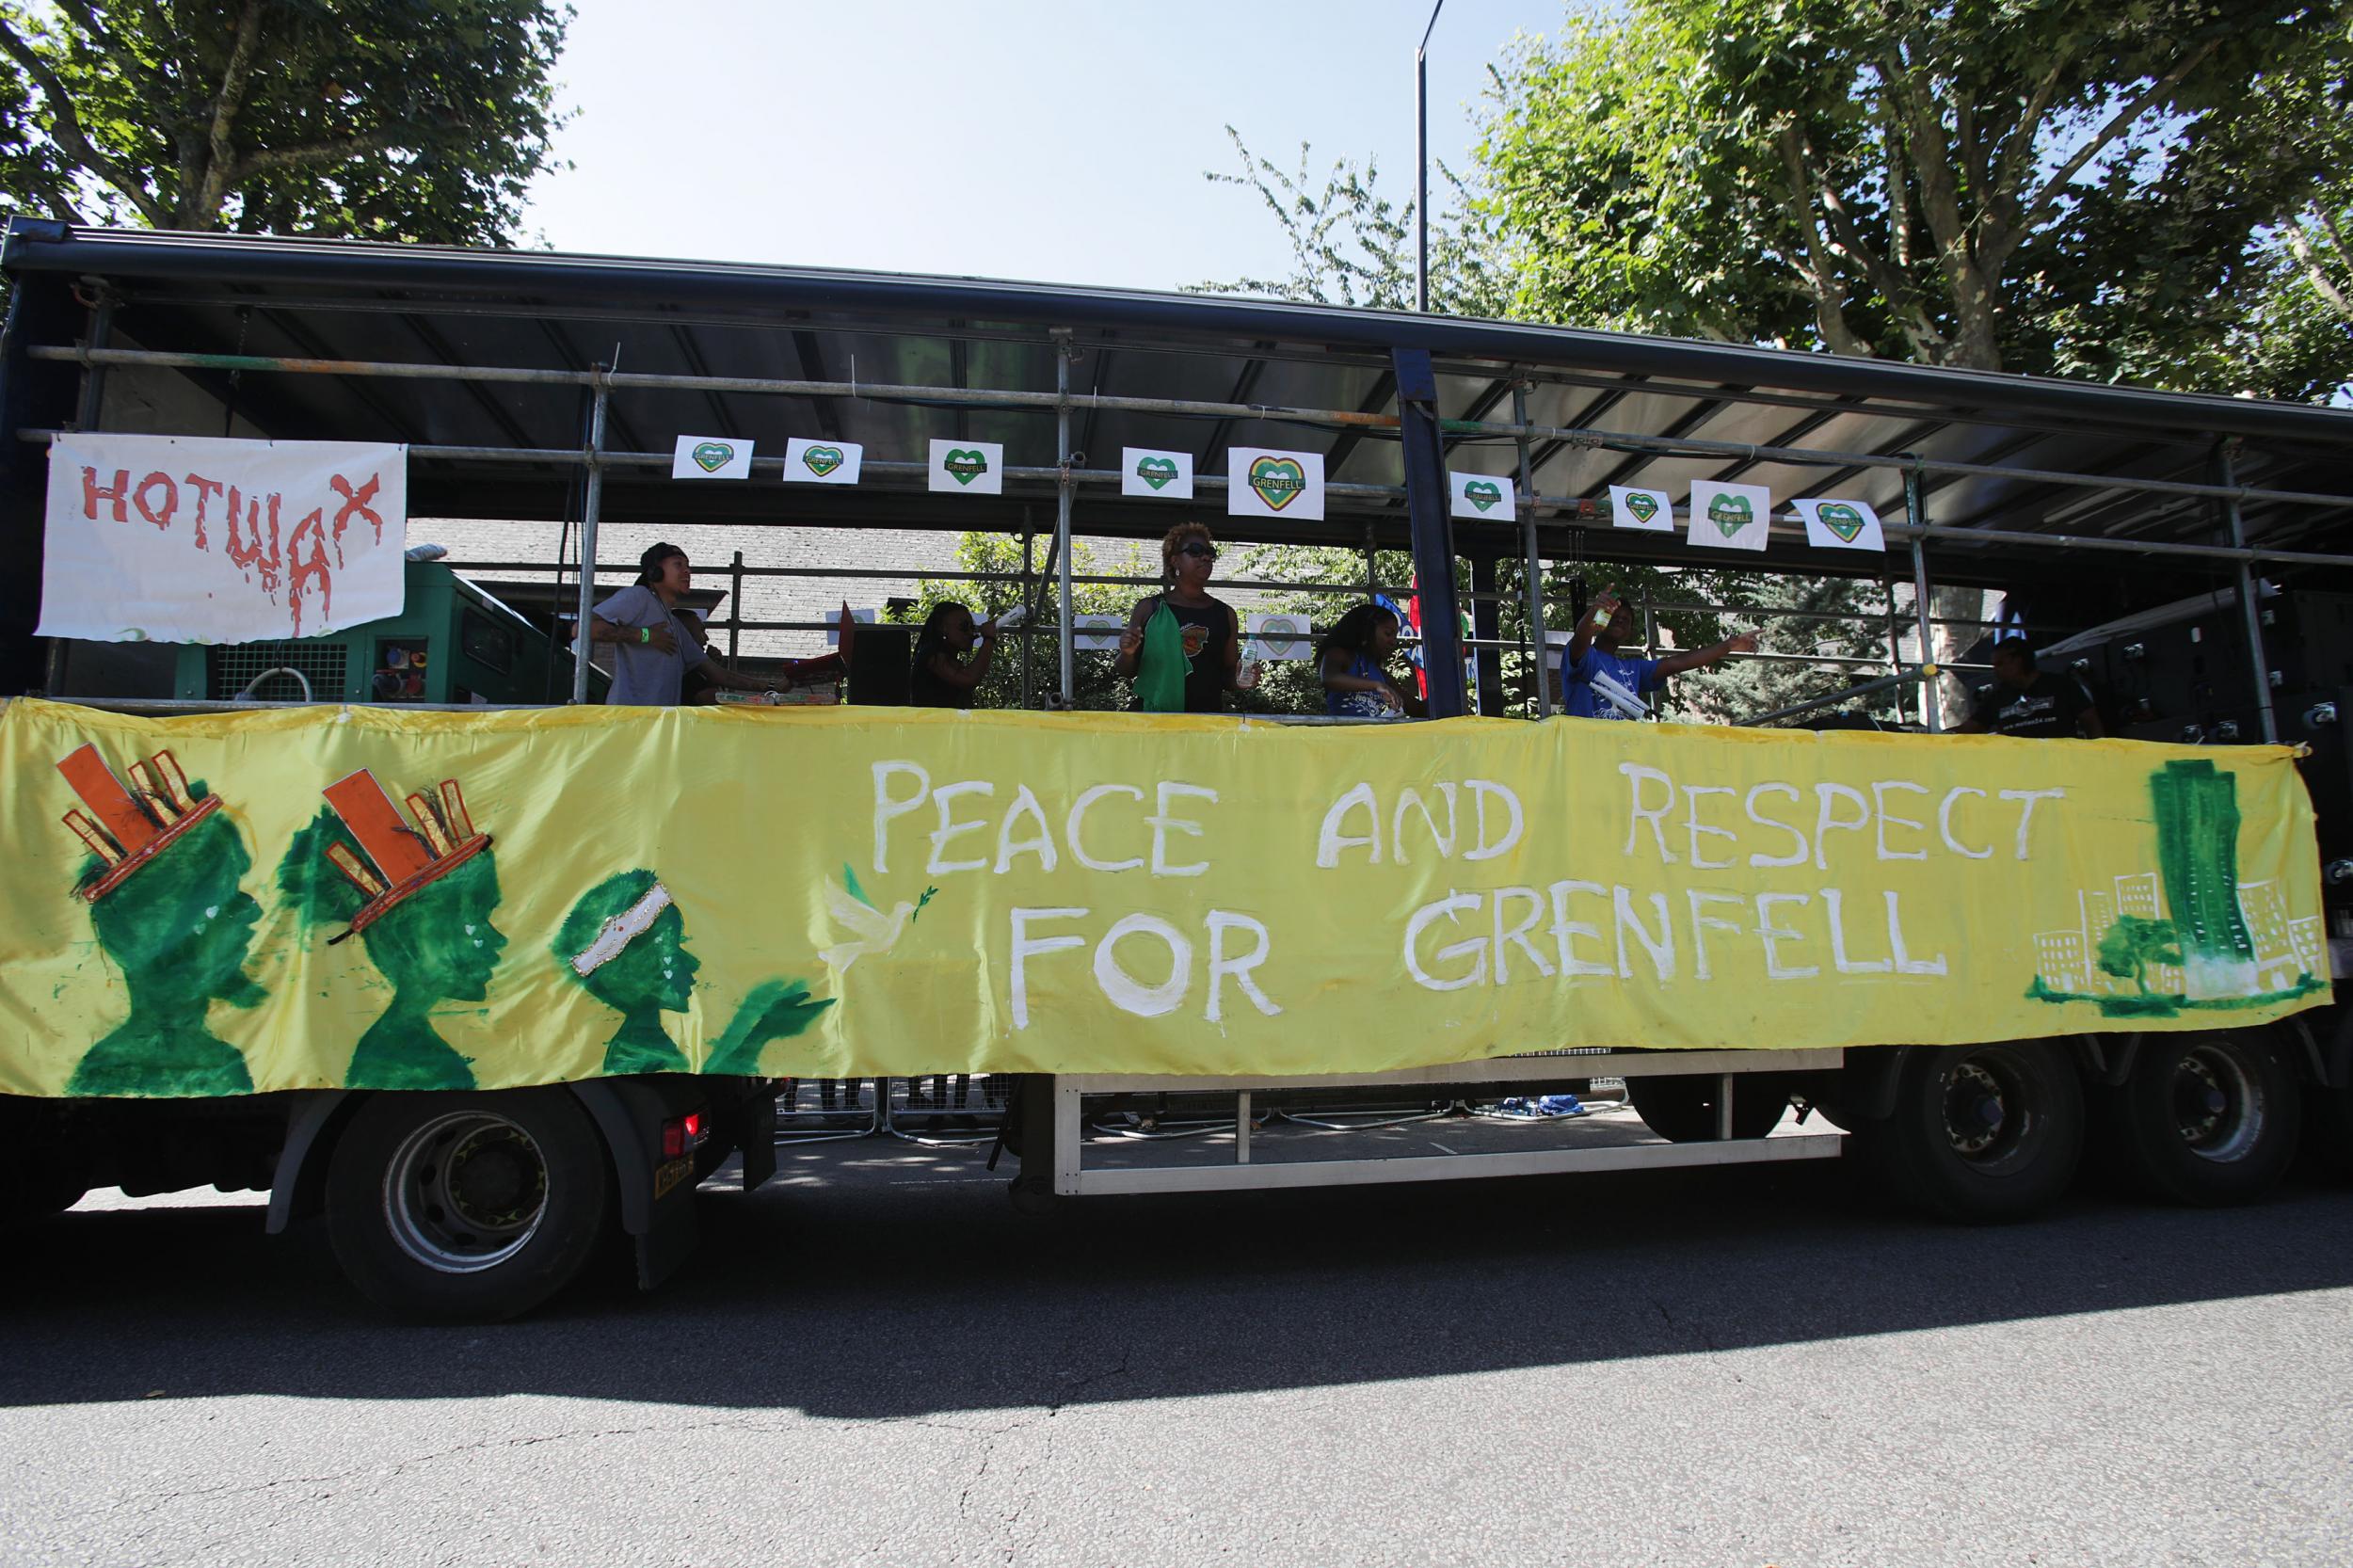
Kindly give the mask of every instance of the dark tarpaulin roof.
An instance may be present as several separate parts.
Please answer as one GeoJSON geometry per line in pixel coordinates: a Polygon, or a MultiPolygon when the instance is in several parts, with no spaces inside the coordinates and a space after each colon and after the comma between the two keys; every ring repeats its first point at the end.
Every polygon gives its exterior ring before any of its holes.
{"type": "MultiPolygon", "coordinates": [[[[4,262],[14,278],[102,279],[118,298],[114,344],[163,350],[488,366],[840,381],[1053,392],[1057,328],[1069,332],[1073,392],[1380,413],[1395,409],[1391,348],[1426,347],[1436,360],[1444,418],[1509,421],[1513,381],[1529,378],[1530,421],[1608,433],[1950,460],[2143,478],[2212,481],[2217,441],[2232,439],[2239,485],[2343,494],[2353,491],[2353,412],[1540,326],[1140,291],[743,264],[40,227],[12,225],[4,262]]],[[[579,449],[589,398],[577,387],[246,374],[233,390],[239,414],[273,435],[448,445],[579,449]]],[[[681,389],[615,392],[607,446],[664,455],[680,433],[749,438],[776,456],[791,436],[864,442],[869,459],[921,460],[929,438],[1003,441],[1012,467],[1056,463],[1053,413],[681,389]]],[[[888,480],[854,489],[670,484],[665,470],[613,468],[605,485],[607,518],[986,527],[1051,524],[1051,486],[1010,486],[1004,498],[935,497],[888,480]]],[[[1958,526],[2219,543],[2220,511],[2212,499],[2148,496],[1998,475],[1928,474],[1929,519],[1958,526]]],[[[1891,521],[1903,516],[1902,474],[1894,468],[1825,468],[1744,455],[1665,456],[1557,440],[1535,445],[1535,489],[1541,496],[1597,499],[1611,483],[1683,491],[1694,478],[1765,484],[1777,500],[1833,494],[1868,500],[1891,521]]],[[[1089,469],[1113,468],[1121,446],[1190,449],[1202,474],[1223,473],[1227,445],[1322,450],[1333,484],[1401,485],[1394,436],[1280,421],[1078,409],[1071,440],[1089,469]]],[[[414,511],[526,518],[561,514],[576,471],[433,460],[412,474],[414,511]]],[[[2329,551],[2346,513],[2306,504],[2249,501],[2251,542],[2329,551]]],[[[1080,490],[1080,532],[1158,533],[1172,507],[1080,490]]],[[[1449,466],[1506,475],[1516,471],[1514,443],[1492,438],[1455,440],[1449,466]]],[[[1731,562],[1650,535],[1593,536],[1612,555],[1659,554],[1683,565],[1731,562]]],[[[1336,511],[1332,523],[1254,530],[1258,536],[1363,543],[1365,517],[1336,511]]],[[[1384,542],[1402,535],[1402,501],[1376,504],[1384,542]]],[[[1517,550],[1516,529],[1487,528],[1498,552],[1517,550]]],[[[225,375],[187,373],[225,399],[225,375]]],[[[1804,552],[1775,547],[1775,567],[1801,566],[1804,552]]],[[[1544,512],[1545,533],[1577,515],[1544,512]]]]}

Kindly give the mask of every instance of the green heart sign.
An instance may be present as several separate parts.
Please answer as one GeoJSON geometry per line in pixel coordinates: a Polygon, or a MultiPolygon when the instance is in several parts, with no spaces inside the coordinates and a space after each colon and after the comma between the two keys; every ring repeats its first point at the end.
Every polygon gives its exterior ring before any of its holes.
{"type": "Polygon", "coordinates": [[[1178,467],[1174,460],[1166,457],[1146,456],[1138,461],[1135,471],[1139,478],[1156,491],[1164,488],[1178,476],[1178,467]]]}
{"type": "Polygon", "coordinates": [[[952,449],[944,455],[943,467],[960,485],[968,485],[974,478],[987,472],[988,467],[984,453],[978,450],[952,449]]]}
{"type": "Polygon", "coordinates": [[[1710,502],[1707,515],[1726,538],[1736,535],[1753,521],[1753,510],[1747,497],[1730,494],[1720,494],[1710,502]]]}
{"type": "Polygon", "coordinates": [[[839,448],[831,446],[812,446],[803,450],[802,460],[805,466],[822,479],[842,466],[846,459],[839,448]]]}
{"type": "Polygon", "coordinates": [[[1482,513],[1500,504],[1502,497],[1501,489],[1495,482],[1484,480],[1473,480],[1465,483],[1463,491],[1465,498],[1482,513]]]}
{"type": "Polygon", "coordinates": [[[693,448],[690,455],[694,462],[707,473],[715,473],[733,460],[736,449],[729,443],[715,441],[704,441],[693,448]]]}
{"type": "Polygon", "coordinates": [[[1251,463],[1247,477],[1247,485],[1271,510],[1281,511],[1305,491],[1306,485],[1304,469],[1298,460],[1261,456],[1251,463]]]}
{"type": "Polygon", "coordinates": [[[1639,523],[1648,525],[1660,510],[1657,497],[1649,493],[1637,491],[1627,495],[1625,501],[1626,510],[1631,513],[1639,523]]]}
{"type": "Polygon", "coordinates": [[[1853,543],[1865,529],[1867,521],[1861,512],[1852,506],[1840,503],[1825,503],[1817,506],[1817,516],[1821,525],[1844,543],[1853,543]]]}

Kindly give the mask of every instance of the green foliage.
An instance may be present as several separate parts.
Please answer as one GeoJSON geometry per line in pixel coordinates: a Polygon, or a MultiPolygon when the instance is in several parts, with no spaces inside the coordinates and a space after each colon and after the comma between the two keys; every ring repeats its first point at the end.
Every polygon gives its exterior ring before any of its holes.
{"type": "MultiPolygon", "coordinates": [[[[963,604],[983,622],[1022,601],[1020,583],[923,579],[918,584],[918,601],[908,619],[919,628],[935,608],[950,601],[963,604]]],[[[1058,686],[1059,600],[1049,580],[1029,622],[1030,707],[1043,707],[1058,686]]],[[[1022,708],[1023,636],[1010,631],[993,656],[990,671],[974,692],[974,708],[1022,708]]],[[[1112,653],[1080,650],[1075,656],[1076,707],[1090,710],[1122,709],[1128,702],[1128,686],[1115,676],[1112,653]]],[[[959,569],[1017,577],[1025,570],[1020,541],[1005,535],[972,532],[959,536],[956,550],[959,569]]],[[[1139,544],[1124,553],[1107,554],[1084,540],[1075,540],[1071,563],[1074,577],[1157,577],[1159,557],[1150,545],[1139,544]]],[[[1151,590],[1124,584],[1074,584],[1075,614],[1117,616],[1123,623],[1136,601],[1151,590]]],[[[1047,548],[1042,541],[1030,569],[1044,573],[1047,548]]]]}
{"type": "Polygon", "coordinates": [[[551,73],[572,13],[545,0],[98,0],[89,4],[0,3],[1,209],[164,228],[244,231],[482,245],[512,244],[520,222],[528,181],[552,166],[551,138],[560,124],[551,73]]]}
{"type": "MultiPolygon", "coordinates": [[[[1261,295],[1307,302],[1404,311],[1415,308],[1415,203],[1409,200],[1400,204],[1380,192],[1377,160],[1336,159],[1317,189],[1310,145],[1303,142],[1295,174],[1252,152],[1233,126],[1227,125],[1241,172],[1206,172],[1209,182],[1254,191],[1280,227],[1292,252],[1290,275],[1280,280],[1248,278],[1197,284],[1187,292],[1261,295]]],[[[1437,312],[1492,317],[1504,313],[1509,283],[1466,183],[1440,162],[1439,176],[1456,197],[1455,208],[1431,224],[1431,301],[1437,312]]]]}
{"type": "MultiPolygon", "coordinates": [[[[1519,264],[1514,312],[1546,319],[1805,346],[1938,363],[2239,390],[2268,229],[2300,206],[2345,151],[2345,3],[2159,0],[2121,11],[2077,0],[2023,8],[1997,0],[1881,7],[1842,0],[1635,0],[1622,8],[1576,14],[1557,39],[1522,44],[1510,58],[1484,144],[1481,214],[1519,264]]],[[[2302,391],[2311,376],[2249,389],[2302,391]]]]}
{"type": "Polygon", "coordinates": [[[2184,962],[2177,929],[2172,921],[2125,914],[2118,919],[2102,937],[2096,957],[2101,971],[2119,978],[2129,978],[2143,994],[2147,994],[2146,970],[2151,964],[2178,966],[2184,962]]]}

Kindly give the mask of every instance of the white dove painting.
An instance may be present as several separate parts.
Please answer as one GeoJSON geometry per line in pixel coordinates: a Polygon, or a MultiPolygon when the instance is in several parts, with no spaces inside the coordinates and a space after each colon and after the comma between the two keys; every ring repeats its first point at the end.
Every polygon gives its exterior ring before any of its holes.
{"type": "Polygon", "coordinates": [[[838,928],[846,928],[850,938],[820,951],[820,961],[844,974],[859,956],[888,952],[937,890],[928,887],[916,904],[900,900],[887,916],[871,900],[852,869],[845,863],[840,887],[828,880],[824,888],[827,912],[838,928]]]}

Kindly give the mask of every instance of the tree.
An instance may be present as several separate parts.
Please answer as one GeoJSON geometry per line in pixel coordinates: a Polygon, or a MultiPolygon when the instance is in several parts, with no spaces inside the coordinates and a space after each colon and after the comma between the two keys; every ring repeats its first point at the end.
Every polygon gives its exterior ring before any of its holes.
{"type": "Polygon", "coordinates": [[[2213,348],[2240,322],[2260,242],[2340,161],[2345,137],[2345,0],[2155,0],[2124,9],[2076,0],[2021,7],[1997,0],[1632,0],[1623,8],[1574,18],[1557,40],[1524,43],[1512,57],[1483,147],[1481,212],[1519,261],[1518,311],[1542,317],[1966,366],[2183,384],[2214,369],[2213,348]]]}
{"type": "Polygon", "coordinates": [[[0,107],[10,110],[0,154],[8,204],[58,216],[190,230],[233,230],[486,245],[513,242],[530,179],[552,166],[551,138],[559,125],[551,73],[572,12],[539,0],[111,0],[31,6],[0,0],[0,107]]]}
{"type": "MultiPolygon", "coordinates": [[[[1316,189],[1311,145],[1303,141],[1295,174],[1252,152],[1232,124],[1225,127],[1240,164],[1240,173],[1205,172],[1209,182],[1252,190],[1273,216],[1291,250],[1291,274],[1281,280],[1248,278],[1194,284],[1189,292],[1267,296],[1303,302],[1404,311],[1415,308],[1414,202],[1397,203],[1380,192],[1377,159],[1337,158],[1316,189]]],[[[1456,195],[1456,208],[1432,223],[1430,280],[1433,308],[1441,313],[1493,317],[1505,313],[1508,280],[1464,181],[1440,162],[1440,177],[1456,195]]]]}
{"type": "Polygon", "coordinates": [[[2177,930],[2172,921],[2125,914],[2118,919],[2101,938],[2097,955],[2098,968],[2105,974],[2131,980],[2141,995],[2149,995],[2145,973],[2151,964],[2180,966],[2184,961],[2177,930]]]}

